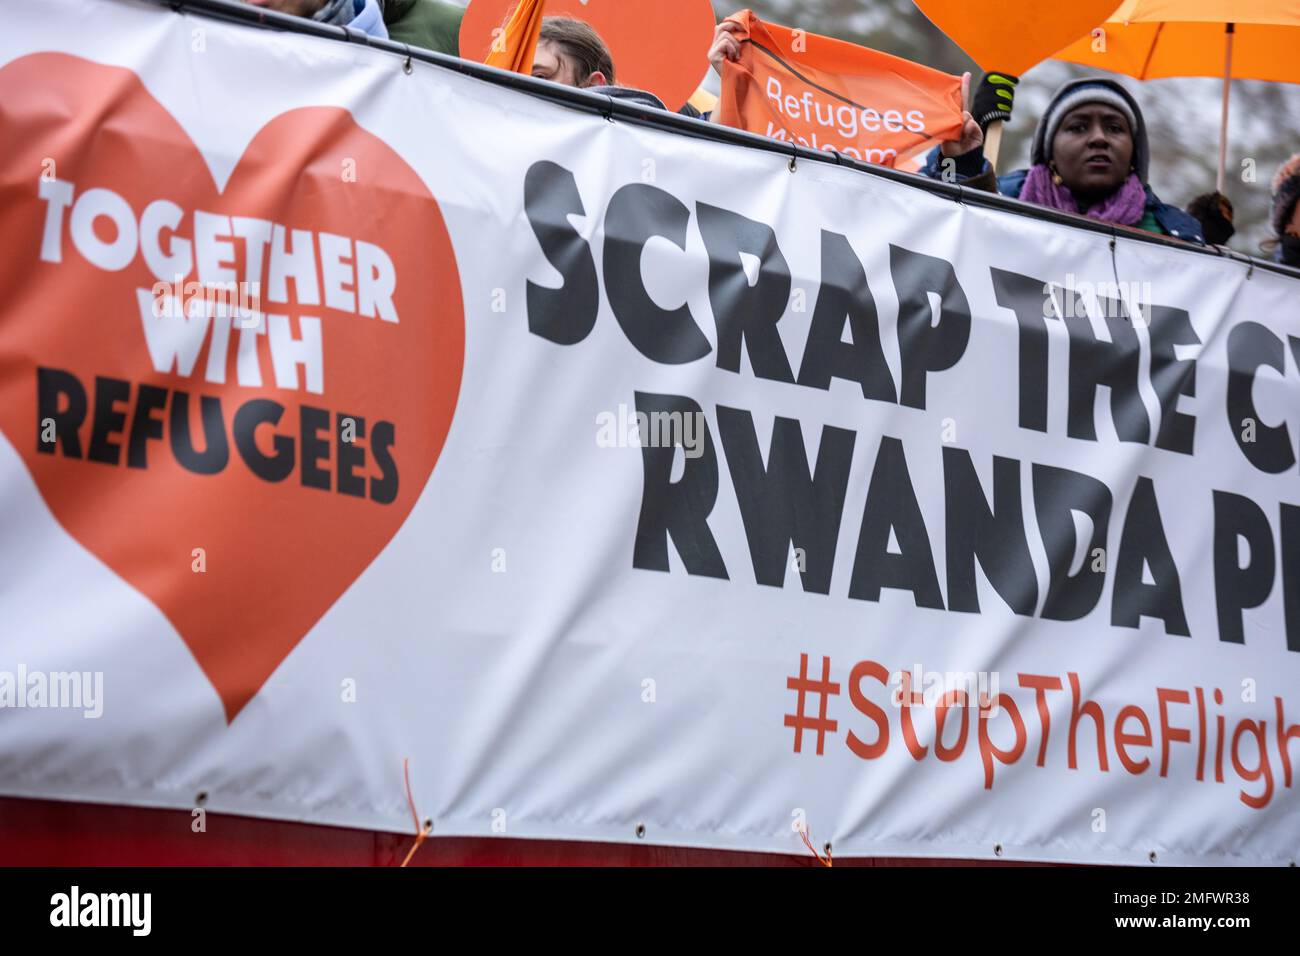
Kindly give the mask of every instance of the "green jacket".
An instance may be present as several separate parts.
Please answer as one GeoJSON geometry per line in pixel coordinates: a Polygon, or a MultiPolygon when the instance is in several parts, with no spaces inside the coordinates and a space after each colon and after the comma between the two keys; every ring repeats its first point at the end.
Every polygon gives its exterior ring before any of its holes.
{"type": "Polygon", "coordinates": [[[384,7],[384,19],[390,38],[394,41],[455,56],[459,54],[458,37],[464,10],[442,0],[386,0],[384,7]]]}

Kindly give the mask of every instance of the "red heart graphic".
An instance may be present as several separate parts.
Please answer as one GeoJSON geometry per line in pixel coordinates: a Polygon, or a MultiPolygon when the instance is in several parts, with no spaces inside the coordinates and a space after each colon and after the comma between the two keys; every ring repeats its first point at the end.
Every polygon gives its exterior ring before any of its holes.
{"type": "Polygon", "coordinates": [[[153,602],[180,633],[233,719],[280,663],[394,536],[420,495],[444,445],[458,398],[464,355],[464,316],[453,250],[437,203],[415,171],[342,108],[301,108],[276,116],[252,138],[221,192],[193,141],[131,71],[61,54],[43,53],[20,58],[0,69],[0,317],[0,428],[18,450],[55,517],[74,538],[153,602]],[[263,317],[221,314],[191,302],[192,315],[149,312],[165,265],[192,281],[257,280],[263,317]]]}

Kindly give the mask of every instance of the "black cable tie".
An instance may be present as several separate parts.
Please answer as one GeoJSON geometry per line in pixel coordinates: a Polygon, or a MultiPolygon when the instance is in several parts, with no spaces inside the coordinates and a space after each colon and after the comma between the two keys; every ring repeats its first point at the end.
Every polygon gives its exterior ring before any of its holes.
{"type": "MultiPolygon", "coordinates": [[[[1116,292],[1120,296],[1121,304],[1123,297],[1120,291],[1123,287],[1121,286],[1118,274],[1117,252],[1118,240],[1118,234],[1113,223],[1111,225],[1111,238],[1109,242],[1109,247],[1111,255],[1112,272],[1112,276],[1114,280],[1116,292]]],[[[1127,318],[1131,325],[1133,323],[1132,315],[1128,315],[1127,318]]]]}

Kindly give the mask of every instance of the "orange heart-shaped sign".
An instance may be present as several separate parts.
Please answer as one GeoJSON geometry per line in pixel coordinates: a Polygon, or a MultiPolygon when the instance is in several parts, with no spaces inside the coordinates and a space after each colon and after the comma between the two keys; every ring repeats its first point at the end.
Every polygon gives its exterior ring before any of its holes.
{"type": "Polygon", "coordinates": [[[251,138],[222,187],[190,136],[131,71],[63,54],[39,53],[15,60],[0,70],[0,229],[7,241],[0,263],[0,429],[21,456],[49,510],[68,533],[162,611],[188,646],[232,719],[280,663],[397,533],[425,486],[445,441],[459,394],[466,330],[453,249],[438,205],[419,175],[384,142],[361,128],[346,109],[298,108],[273,117],[251,138]],[[206,295],[227,279],[238,294],[221,302],[206,295]]]}
{"type": "MultiPolygon", "coordinates": [[[[568,15],[585,21],[602,37],[611,52],[617,85],[642,89],[656,94],[671,110],[681,107],[696,90],[709,69],[708,56],[716,21],[710,0],[546,0],[545,16],[568,15]]],[[[472,0],[466,9],[459,35],[460,56],[482,62],[519,0],[472,0]]]]}
{"type": "Polygon", "coordinates": [[[995,0],[916,0],[916,5],[941,30],[984,69],[1020,75],[1106,21],[1122,3],[1117,0],[1075,0],[1069,4],[1046,3],[1019,3],[1011,5],[995,0]]]}

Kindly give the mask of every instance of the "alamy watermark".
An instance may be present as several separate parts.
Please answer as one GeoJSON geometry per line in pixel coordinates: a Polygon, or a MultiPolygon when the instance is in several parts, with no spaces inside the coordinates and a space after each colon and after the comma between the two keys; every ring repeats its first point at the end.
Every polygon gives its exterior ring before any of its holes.
{"type": "Polygon", "coordinates": [[[942,671],[926,670],[918,661],[911,670],[892,671],[888,683],[895,688],[891,695],[891,703],[896,707],[906,705],[932,708],[941,703],[951,706],[978,707],[983,718],[997,716],[999,712],[1000,679],[998,671],[942,671]]]}
{"type": "Polygon", "coordinates": [[[234,319],[237,328],[255,328],[261,326],[262,316],[260,306],[260,282],[235,281],[213,282],[184,281],[184,277],[177,275],[172,283],[160,281],[153,284],[152,290],[152,313],[155,318],[187,318],[199,316],[212,316],[234,319]]]}
{"type": "Polygon", "coordinates": [[[17,673],[0,670],[0,709],[17,708],[81,709],[85,719],[97,719],[103,715],[103,672],[48,672],[36,670],[29,671],[25,665],[19,665],[17,673]]]}
{"type": "Polygon", "coordinates": [[[654,447],[682,447],[686,458],[695,459],[703,454],[707,425],[703,412],[657,411],[649,413],[631,410],[626,404],[620,404],[615,412],[603,411],[596,415],[596,445],[601,448],[654,447]]]}
{"type": "Polygon", "coordinates": [[[116,927],[129,928],[135,937],[148,936],[151,931],[151,914],[152,894],[148,892],[83,892],[78,885],[72,885],[69,892],[53,894],[50,899],[51,910],[49,920],[51,927],[116,927]]]}
{"type": "Polygon", "coordinates": [[[1153,301],[1151,282],[1080,281],[1071,273],[1066,276],[1064,285],[1049,282],[1043,285],[1043,314],[1045,318],[1089,318],[1086,304],[1090,301],[1095,302],[1101,317],[1130,319],[1135,325],[1147,325],[1149,304],[1153,301]]]}

